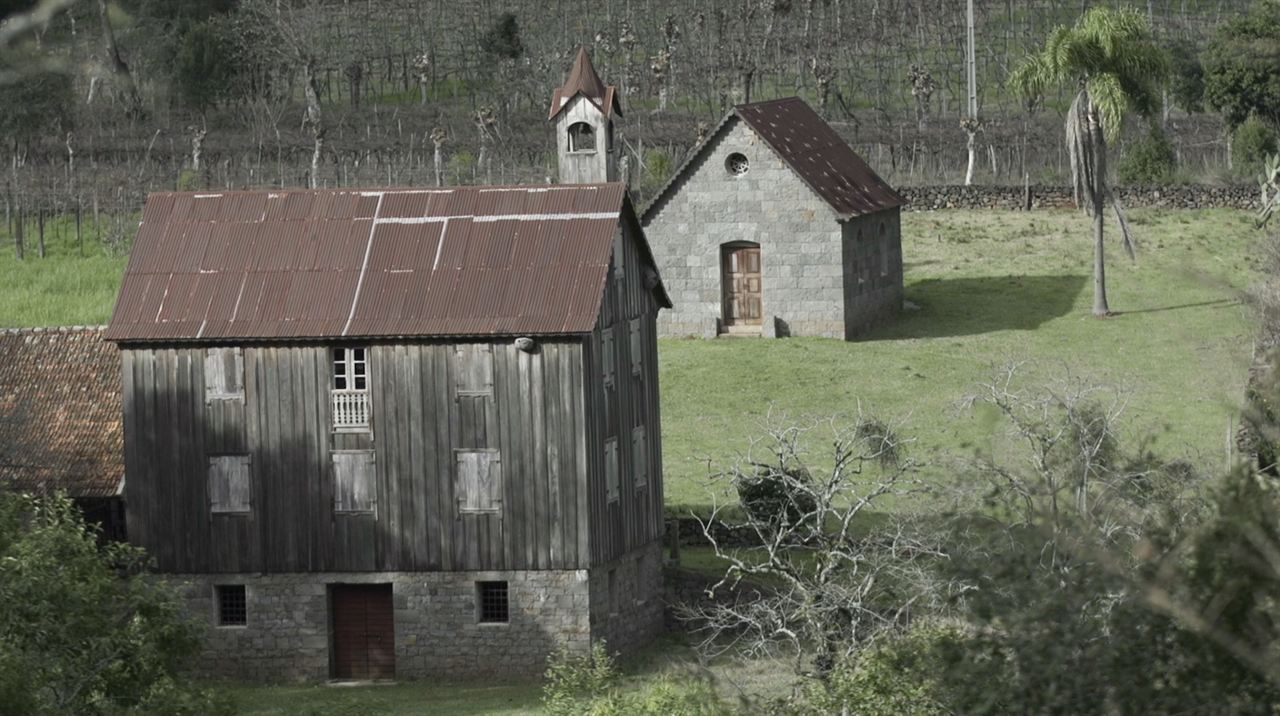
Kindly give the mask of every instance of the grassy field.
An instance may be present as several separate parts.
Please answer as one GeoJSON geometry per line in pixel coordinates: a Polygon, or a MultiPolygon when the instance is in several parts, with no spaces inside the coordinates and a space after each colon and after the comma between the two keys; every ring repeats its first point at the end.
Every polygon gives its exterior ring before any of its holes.
{"type": "MultiPolygon", "coordinates": [[[[1040,379],[1069,372],[1132,390],[1130,424],[1137,430],[1157,432],[1156,448],[1168,455],[1187,454],[1210,465],[1224,457],[1227,430],[1244,386],[1252,336],[1248,313],[1237,297],[1256,275],[1251,249],[1259,237],[1246,212],[1135,210],[1132,215],[1141,248],[1137,264],[1127,262],[1113,240],[1108,276],[1112,308],[1121,314],[1101,321],[1091,317],[1091,238],[1087,218],[1066,210],[1029,213],[953,211],[904,215],[907,298],[920,307],[856,344],[824,339],[688,341],[664,341],[660,348],[667,503],[672,510],[705,503],[707,470],[727,465],[760,429],[769,410],[797,416],[851,415],[860,407],[883,417],[903,420],[918,442],[916,451],[942,473],[944,459],[983,439],[978,422],[956,411],[956,402],[997,365],[1010,360],[1028,361],[1027,373],[1040,379]]],[[[37,259],[32,245],[24,263],[15,262],[8,237],[0,237],[0,326],[103,323],[108,319],[125,258],[89,246],[81,259],[72,241],[50,243],[49,258],[37,259]]]]}
{"type": "Polygon", "coordinates": [[[998,365],[1008,361],[1028,361],[1025,371],[1034,381],[1072,374],[1132,391],[1128,422],[1133,430],[1156,433],[1156,449],[1167,456],[1188,455],[1209,465],[1224,459],[1227,428],[1241,396],[1251,351],[1251,324],[1238,295],[1257,275],[1251,249],[1260,237],[1243,211],[1137,211],[1132,216],[1140,245],[1137,264],[1129,262],[1113,241],[1108,274],[1111,307],[1121,315],[1102,321],[1091,317],[1091,234],[1087,218],[1074,211],[1024,213],[952,211],[904,215],[907,299],[920,307],[859,342],[795,338],[782,341],[665,341],[660,348],[666,500],[670,510],[705,503],[707,470],[727,465],[757,435],[769,410],[795,416],[853,415],[860,408],[885,418],[902,420],[918,441],[914,451],[943,475],[946,459],[983,440],[983,427],[956,408],[959,400],[998,365]]]}

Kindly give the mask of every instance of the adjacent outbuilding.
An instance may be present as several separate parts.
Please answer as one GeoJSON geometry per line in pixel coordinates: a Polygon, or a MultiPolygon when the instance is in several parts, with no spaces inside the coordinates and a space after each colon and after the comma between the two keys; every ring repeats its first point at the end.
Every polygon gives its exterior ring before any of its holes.
{"type": "Polygon", "coordinates": [[[642,212],[641,220],[676,308],[659,318],[659,335],[674,337],[719,335],[808,336],[855,338],[873,325],[888,320],[900,309],[904,295],[900,211],[905,200],[870,168],[803,99],[790,98],[740,105],[729,112],[642,212]]]}

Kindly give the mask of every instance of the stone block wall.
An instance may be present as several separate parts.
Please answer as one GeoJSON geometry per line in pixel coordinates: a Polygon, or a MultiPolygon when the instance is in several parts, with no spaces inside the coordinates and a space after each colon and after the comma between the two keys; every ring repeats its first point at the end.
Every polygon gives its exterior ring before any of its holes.
{"type": "MultiPolygon", "coordinates": [[[[390,583],[393,591],[397,678],[447,677],[458,678],[536,676],[544,671],[546,657],[560,642],[579,652],[588,649],[592,635],[588,572],[584,570],[555,571],[400,573],[361,573],[182,575],[167,577],[179,589],[192,616],[209,624],[204,650],[192,668],[200,676],[257,681],[321,681],[330,678],[329,586],[335,584],[390,583]],[[508,580],[510,620],[506,625],[477,623],[476,581],[508,580]],[[247,626],[216,627],[214,586],[222,584],[246,585],[247,626]]],[[[660,577],[655,577],[655,590],[660,589],[660,577]]]]}
{"type": "Polygon", "coordinates": [[[845,298],[845,339],[853,339],[873,326],[887,321],[901,310],[904,295],[900,211],[896,208],[856,218],[843,225],[843,259],[845,298]]]}
{"type": "Polygon", "coordinates": [[[697,162],[686,169],[683,177],[644,229],[662,277],[675,306],[658,314],[659,335],[671,337],[703,336],[706,325],[722,317],[721,246],[741,240],[761,245],[763,319],[767,325],[774,316],[781,319],[780,334],[844,337],[845,331],[841,228],[831,211],[746,124],[735,118],[697,162]],[[749,169],[738,177],[726,170],[726,159],[734,152],[746,156],[749,169]]]}
{"type": "MultiPolygon", "coordinates": [[[[1115,188],[1125,207],[1149,207],[1187,209],[1225,208],[1252,210],[1260,209],[1260,195],[1257,186],[1222,186],[1173,185],[1169,186],[1123,186],[1115,188]]],[[[1025,202],[1025,192],[1022,186],[952,186],[906,186],[897,188],[907,201],[906,209],[910,211],[923,211],[945,209],[1023,209],[1025,202]]],[[[1031,185],[1033,208],[1065,208],[1074,206],[1071,188],[1064,186],[1031,185]]]]}
{"type": "Polygon", "coordinates": [[[604,639],[610,652],[629,653],[651,641],[663,628],[664,599],[663,594],[663,566],[662,543],[660,539],[623,557],[590,569],[590,588],[591,636],[593,640],[604,639]]]}

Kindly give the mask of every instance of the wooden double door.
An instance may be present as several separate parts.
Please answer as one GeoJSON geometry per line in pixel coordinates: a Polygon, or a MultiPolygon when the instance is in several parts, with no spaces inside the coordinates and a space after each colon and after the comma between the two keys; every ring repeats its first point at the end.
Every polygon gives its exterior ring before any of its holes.
{"type": "Polygon", "coordinates": [[[395,675],[394,611],[392,584],[352,584],[331,586],[331,601],[333,658],[333,676],[337,679],[362,680],[393,679],[395,675]]]}
{"type": "Polygon", "coordinates": [[[758,244],[743,242],[725,245],[722,250],[723,320],[727,329],[736,326],[759,326],[762,322],[761,252],[758,244]]]}

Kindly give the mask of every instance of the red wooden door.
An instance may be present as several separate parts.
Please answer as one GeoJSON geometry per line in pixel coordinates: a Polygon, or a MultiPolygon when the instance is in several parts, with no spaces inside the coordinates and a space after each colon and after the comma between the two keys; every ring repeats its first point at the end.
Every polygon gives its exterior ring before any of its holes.
{"type": "Polygon", "coordinates": [[[395,678],[393,601],[391,584],[377,585],[335,585],[332,590],[332,621],[334,650],[333,669],[335,678],[361,680],[395,678]]]}
{"type": "Polygon", "coordinates": [[[743,325],[760,325],[762,321],[762,296],[760,254],[759,245],[725,247],[723,251],[724,322],[726,326],[743,325]]]}

